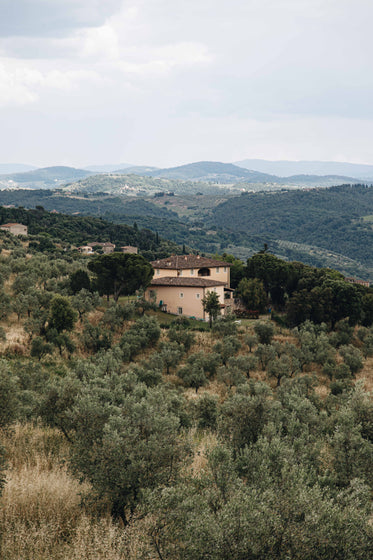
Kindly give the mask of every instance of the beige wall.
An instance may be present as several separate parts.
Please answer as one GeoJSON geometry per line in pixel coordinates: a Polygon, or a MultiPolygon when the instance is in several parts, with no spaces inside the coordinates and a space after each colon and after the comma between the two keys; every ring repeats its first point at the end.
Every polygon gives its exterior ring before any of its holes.
{"type": "MultiPolygon", "coordinates": [[[[154,278],[169,277],[178,277],[198,278],[198,272],[199,268],[191,269],[181,269],[179,270],[163,268],[164,269],[159,269],[155,268],[154,278]]],[[[230,286],[230,269],[227,265],[227,267],[208,267],[210,271],[210,275],[205,277],[213,280],[217,280],[222,282],[226,282],[228,287],[230,286]]]]}
{"type": "Polygon", "coordinates": [[[1,227],[0,225],[0,229],[7,231],[14,235],[27,235],[27,226],[23,225],[19,224],[21,225],[17,225],[8,227],[1,227]]]}
{"type": "Polygon", "coordinates": [[[155,286],[147,288],[147,298],[150,298],[150,293],[153,291],[156,295],[156,303],[159,304],[162,300],[163,305],[167,305],[167,312],[175,314],[179,314],[179,308],[182,309],[182,315],[190,317],[192,316],[201,319],[208,319],[208,315],[204,315],[202,303],[202,299],[206,295],[208,291],[216,291],[219,297],[220,303],[224,303],[224,286],[218,286],[214,289],[212,288],[208,288],[165,286],[155,286]]]}

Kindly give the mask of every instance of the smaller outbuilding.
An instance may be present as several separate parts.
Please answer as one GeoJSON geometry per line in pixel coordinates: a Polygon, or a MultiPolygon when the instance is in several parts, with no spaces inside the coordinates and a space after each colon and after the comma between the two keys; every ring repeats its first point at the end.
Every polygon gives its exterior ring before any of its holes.
{"type": "Polygon", "coordinates": [[[6,231],[12,234],[13,235],[22,235],[27,236],[28,234],[28,230],[27,226],[24,225],[19,223],[9,223],[5,224],[2,224],[0,227],[1,230],[6,231]]]}

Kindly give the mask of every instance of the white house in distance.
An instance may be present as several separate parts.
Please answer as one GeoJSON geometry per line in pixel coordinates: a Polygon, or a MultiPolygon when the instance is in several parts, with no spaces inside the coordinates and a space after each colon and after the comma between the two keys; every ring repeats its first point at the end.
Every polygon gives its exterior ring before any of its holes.
{"type": "Polygon", "coordinates": [[[0,227],[1,230],[6,231],[14,235],[22,235],[27,236],[28,232],[28,228],[24,225],[19,223],[9,223],[5,224],[2,224],[0,227]]]}
{"type": "Polygon", "coordinates": [[[146,292],[146,297],[150,299],[155,298],[156,302],[163,310],[173,314],[188,316],[204,320],[208,319],[203,309],[202,300],[208,292],[213,291],[217,293],[223,313],[233,305],[232,292],[230,288],[230,264],[210,258],[202,257],[198,255],[178,255],[151,262],[154,269],[154,276],[146,292]]]}

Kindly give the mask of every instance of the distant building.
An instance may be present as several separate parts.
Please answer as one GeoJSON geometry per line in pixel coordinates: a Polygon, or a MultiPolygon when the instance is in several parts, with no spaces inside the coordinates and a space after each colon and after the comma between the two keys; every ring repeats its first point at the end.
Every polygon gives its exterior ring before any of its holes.
{"type": "Polygon", "coordinates": [[[109,242],[102,244],[103,253],[108,254],[114,252],[116,245],[109,242]]]}
{"type": "Polygon", "coordinates": [[[353,278],[354,277],[345,277],[345,281],[352,284],[356,284],[361,285],[365,287],[370,287],[370,283],[369,281],[365,281],[353,278]]]}
{"type": "Polygon", "coordinates": [[[95,247],[101,247],[104,254],[109,254],[113,252],[116,246],[116,245],[109,242],[101,243],[103,242],[91,242],[86,245],[92,248],[95,247]]]}
{"type": "Polygon", "coordinates": [[[82,254],[86,255],[90,255],[93,254],[93,250],[91,246],[80,246],[82,247],[78,247],[78,251],[82,254]]]}
{"type": "Polygon", "coordinates": [[[17,223],[9,223],[5,224],[2,224],[0,227],[1,230],[6,231],[14,235],[22,235],[27,236],[28,232],[28,228],[25,225],[17,223]]]}
{"type": "Polygon", "coordinates": [[[121,248],[122,252],[128,254],[138,254],[138,247],[132,246],[124,246],[122,247],[121,248]]]}
{"type": "Polygon", "coordinates": [[[232,295],[233,291],[230,287],[230,264],[214,259],[201,257],[197,255],[179,255],[151,262],[155,273],[150,285],[147,289],[146,294],[149,299],[154,299],[163,310],[170,313],[192,317],[204,320],[208,320],[208,315],[204,312],[202,302],[207,293],[213,291],[217,293],[220,302],[220,306],[223,313],[234,306],[232,295]]]}

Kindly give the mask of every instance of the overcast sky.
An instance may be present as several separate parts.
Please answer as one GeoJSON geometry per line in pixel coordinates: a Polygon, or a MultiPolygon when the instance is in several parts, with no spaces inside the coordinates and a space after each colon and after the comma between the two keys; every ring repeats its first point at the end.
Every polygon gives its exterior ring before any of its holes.
{"type": "Polygon", "coordinates": [[[0,0],[0,163],[28,163],[42,166],[59,164],[79,166],[122,162],[163,166],[171,166],[198,160],[234,161],[246,158],[328,160],[373,163],[373,105],[372,38],[373,2],[369,0],[0,0]]]}

